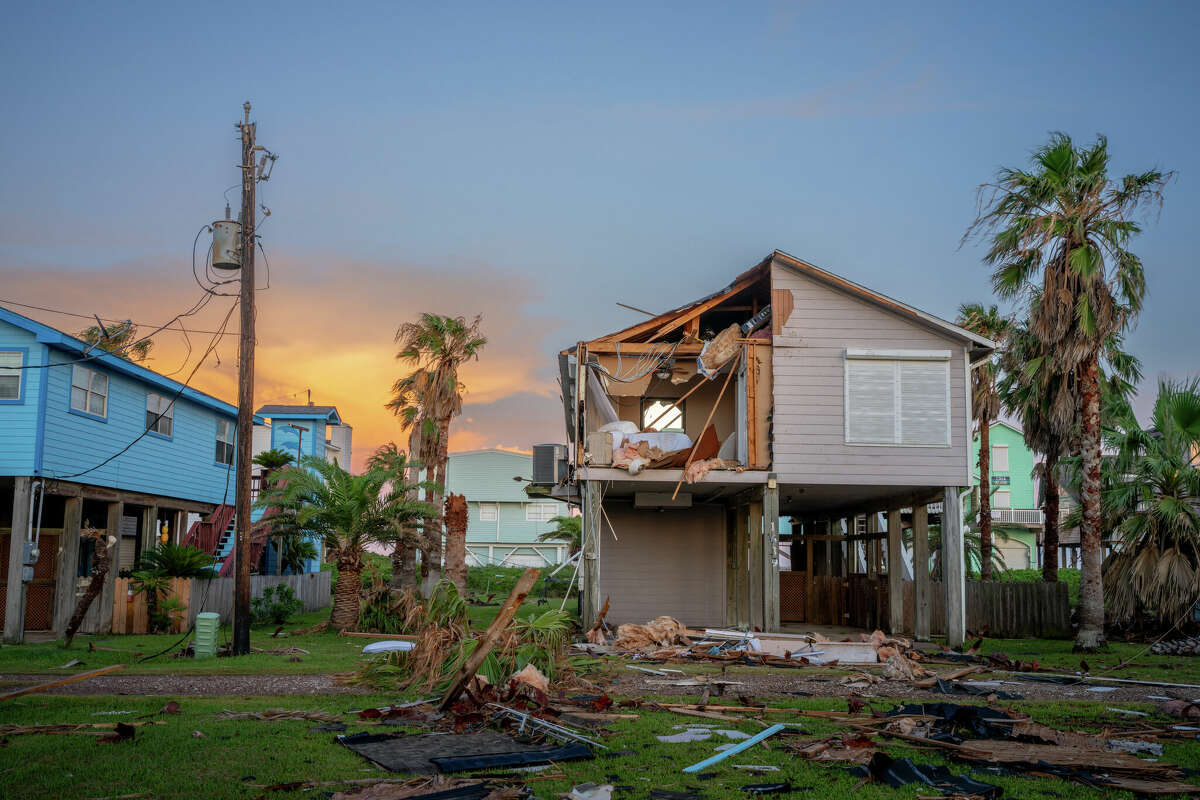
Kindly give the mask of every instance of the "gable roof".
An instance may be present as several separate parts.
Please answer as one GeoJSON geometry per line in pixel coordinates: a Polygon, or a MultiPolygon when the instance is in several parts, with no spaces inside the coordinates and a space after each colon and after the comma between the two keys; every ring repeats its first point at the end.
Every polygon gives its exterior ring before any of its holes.
{"type": "MultiPolygon", "coordinates": [[[[33,334],[38,342],[65,352],[82,356],[62,362],[50,362],[50,368],[83,362],[98,365],[159,389],[172,396],[177,396],[227,416],[236,416],[238,411],[236,406],[170,378],[115,354],[102,350],[76,337],[0,306],[0,320],[33,334]]],[[[262,424],[266,421],[256,416],[253,420],[255,424],[262,424]]]]}
{"type": "Polygon", "coordinates": [[[331,424],[340,425],[342,421],[335,406],[320,406],[303,404],[301,405],[265,405],[259,408],[255,413],[268,418],[291,419],[321,419],[331,424]]]}
{"type": "Polygon", "coordinates": [[[856,296],[889,310],[912,319],[961,339],[965,339],[975,345],[977,349],[994,350],[998,348],[998,343],[936,316],[920,310],[804,261],[780,250],[775,250],[770,259],[784,267],[813,278],[834,288],[856,296]]]}

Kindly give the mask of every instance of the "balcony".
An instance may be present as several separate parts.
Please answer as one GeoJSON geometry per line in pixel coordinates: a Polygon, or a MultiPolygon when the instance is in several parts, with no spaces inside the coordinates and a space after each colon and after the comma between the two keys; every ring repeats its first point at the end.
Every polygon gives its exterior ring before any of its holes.
{"type": "Polygon", "coordinates": [[[991,513],[993,522],[1005,524],[1042,526],[1044,522],[1044,514],[1042,510],[1038,509],[1006,508],[992,508],[991,513]]]}

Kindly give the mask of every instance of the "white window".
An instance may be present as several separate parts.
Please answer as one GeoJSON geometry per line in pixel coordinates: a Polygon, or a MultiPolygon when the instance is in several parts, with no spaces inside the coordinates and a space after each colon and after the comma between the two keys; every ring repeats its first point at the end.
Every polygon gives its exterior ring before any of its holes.
{"type": "Polygon", "coordinates": [[[146,416],[146,426],[149,431],[168,437],[172,436],[174,403],[173,399],[164,396],[150,391],[147,395],[146,416]]]}
{"type": "Polygon", "coordinates": [[[232,465],[234,461],[235,444],[235,425],[233,421],[227,420],[217,420],[217,427],[215,461],[219,464],[232,465]]]}
{"type": "Polygon", "coordinates": [[[993,445],[991,449],[991,466],[992,471],[1008,473],[1009,469],[1009,450],[1008,445],[993,445]]]}
{"type": "Polygon", "coordinates": [[[0,401],[16,401],[21,399],[23,355],[22,351],[0,351],[0,401]]]}
{"type": "Polygon", "coordinates": [[[949,375],[950,351],[859,350],[847,349],[845,362],[845,441],[852,444],[927,446],[950,446],[950,406],[949,375]]]}
{"type": "Polygon", "coordinates": [[[992,506],[995,508],[1011,508],[1010,490],[1005,489],[1003,490],[997,490],[993,493],[992,502],[992,506]]]}
{"type": "Polygon", "coordinates": [[[498,505],[495,503],[479,503],[479,520],[485,522],[494,522],[498,520],[498,505]]]}
{"type": "Polygon", "coordinates": [[[526,521],[540,522],[544,522],[548,521],[558,514],[558,509],[557,504],[551,503],[530,503],[526,505],[526,521]]]}
{"type": "Polygon", "coordinates": [[[76,363],[72,370],[71,409],[101,417],[107,417],[108,377],[104,374],[85,366],[76,363]]]}

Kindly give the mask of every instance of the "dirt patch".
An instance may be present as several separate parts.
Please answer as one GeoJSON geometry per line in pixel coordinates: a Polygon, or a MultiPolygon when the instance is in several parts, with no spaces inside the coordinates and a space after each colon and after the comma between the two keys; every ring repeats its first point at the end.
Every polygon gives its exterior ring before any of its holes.
{"type": "MultiPolygon", "coordinates": [[[[367,693],[363,690],[337,684],[331,675],[114,675],[100,676],[48,690],[46,694],[81,696],[92,695],[166,695],[231,696],[314,695],[367,693]]],[[[15,688],[47,682],[50,678],[45,675],[0,675],[0,682],[7,688],[15,688]]]]}

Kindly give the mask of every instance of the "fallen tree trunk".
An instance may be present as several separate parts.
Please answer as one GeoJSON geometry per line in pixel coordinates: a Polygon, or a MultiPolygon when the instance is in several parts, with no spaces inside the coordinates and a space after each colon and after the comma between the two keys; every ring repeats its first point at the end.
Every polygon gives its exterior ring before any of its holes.
{"type": "Polygon", "coordinates": [[[69,647],[91,605],[101,593],[109,570],[109,547],[115,542],[109,542],[105,540],[104,532],[97,529],[90,529],[85,538],[92,538],[96,543],[90,581],[85,593],[79,600],[72,616],[69,621],[65,635],[65,647],[69,647]]]}

